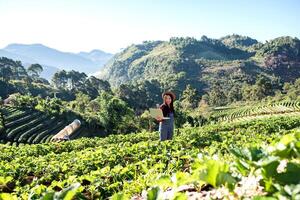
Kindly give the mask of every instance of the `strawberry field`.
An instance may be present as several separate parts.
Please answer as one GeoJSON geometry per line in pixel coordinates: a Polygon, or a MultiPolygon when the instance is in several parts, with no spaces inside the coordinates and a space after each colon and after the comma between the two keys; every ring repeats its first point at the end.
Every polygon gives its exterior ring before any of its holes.
{"type": "Polygon", "coordinates": [[[171,199],[206,198],[217,199],[223,198],[232,199],[247,197],[261,199],[265,196],[277,198],[299,199],[300,167],[300,133],[298,129],[300,125],[300,117],[277,117],[267,119],[244,122],[209,125],[201,127],[187,127],[175,130],[175,138],[171,141],[160,142],[158,132],[142,132],[137,134],[117,135],[112,135],[105,138],[84,138],[62,143],[50,143],[16,146],[1,145],[0,162],[0,199],[101,199],[112,197],[114,199],[171,199]]]}

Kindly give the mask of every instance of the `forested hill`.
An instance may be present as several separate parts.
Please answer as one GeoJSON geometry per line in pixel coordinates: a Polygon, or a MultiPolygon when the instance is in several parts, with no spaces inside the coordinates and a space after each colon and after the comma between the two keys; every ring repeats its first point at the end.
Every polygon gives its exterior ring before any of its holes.
{"type": "Polygon", "coordinates": [[[192,38],[172,38],[168,41],[146,41],[141,44],[129,46],[109,61],[101,72],[99,77],[108,80],[114,87],[124,83],[155,79],[166,88],[182,91],[188,83],[199,91],[206,91],[213,83],[218,82],[225,87],[231,88],[230,82],[245,82],[251,84],[256,80],[258,74],[263,76],[274,82],[279,80],[283,82],[288,82],[293,81],[300,76],[300,42],[298,38],[286,37],[281,37],[262,43],[252,38],[238,35],[231,35],[216,39],[211,39],[203,35],[200,40],[192,38]]]}

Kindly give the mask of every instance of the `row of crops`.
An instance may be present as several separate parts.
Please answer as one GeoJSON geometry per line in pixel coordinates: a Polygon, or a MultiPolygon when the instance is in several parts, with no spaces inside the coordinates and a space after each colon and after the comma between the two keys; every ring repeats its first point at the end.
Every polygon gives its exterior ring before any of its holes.
{"type": "MultiPolygon", "coordinates": [[[[71,122],[61,117],[47,115],[39,111],[31,109],[22,109],[14,107],[4,106],[0,108],[1,113],[2,125],[2,129],[0,129],[0,143],[5,143],[15,145],[17,146],[21,144],[33,144],[47,142],[57,133],[71,122]]],[[[80,132],[80,130],[77,131],[80,132]]]]}
{"type": "Polygon", "coordinates": [[[111,135],[105,138],[84,138],[63,143],[26,145],[20,147],[0,145],[0,197],[26,199],[58,199],[63,198],[74,199],[103,199],[113,196],[113,199],[125,199],[134,198],[154,199],[171,195],[170,199],[187,199],[185,190],[179,190],[181,185],[191,185],[194,195],[212,195],[209,197],[217,199],[213,194],[220,190],[228,192],[221,195],[231,195],[237,198],[249,196],[249,193],[240,193],[234,190],[241,187],[243,180],[253,177],[259,179],[257,185],[250,197],[257,195],[282,196],[289,198],[299,197],[300,178],[294,175],[300,174],[300,144],[300,134],[298,130],[300,123],[300,117],[280,117],[246,122],[209,125],[200,128],[188,127],[181,129],[176,129],[174,140],[161,142],[157,132],[150,133],[146,132],[124,135],[111,135]],[[269,145],[279,137],[283,140],[268,151],[259,147],[269,145]],[[277,172],[278,165],[285,165],[281,171],[277,172]]]}
{"type": "Polygon", "coordinates": [[[225,121],[229,121],[244,120],[253,119],[257,117],[260,117],[264,115],[274,115],[278,114],[278,115],[290,113],[298,113],[299,115],[300,109],[300,102],[298,101],[283,101],[285,102],[280,102],[268,104],[264,104],[255,106],[246,106],[236,107],[232,108],[220,109],[213,111],[212,116],[212,118],[216,119],[220,122],[225,121]]]}

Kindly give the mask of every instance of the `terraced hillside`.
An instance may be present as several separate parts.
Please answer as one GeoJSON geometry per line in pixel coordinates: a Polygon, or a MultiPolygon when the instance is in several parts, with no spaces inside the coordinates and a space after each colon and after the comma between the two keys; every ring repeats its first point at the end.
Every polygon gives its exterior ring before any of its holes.
{"type": "Polygon", "coordinates": [[[242,121],[251,120],[255,119],[260,118],[268,117],[276,115],[277,116],[295,116],[299,115],[300,117],[300,102],[298,101],[282,101],[284,102],[280,102],[269,104],[265,104],[254,106],[245,106],[229,108],[223,108],[215,109],[212,114],[212,118],[213,118],[220,122],[242,121]]]}
{"type": "MultiPolygon", "coordinates": [[[[6,106],[0,108],[1,113],[2,129],[0,128],[0,143],[6,143],[15,145],[24,144],[32,144],[48,142],[51,138],[66,126],[72,122],[62,117],[52,116],[47,115],[39,111],[30,109],[22,109],[6,106]]],[[[71,137],[72,140],[75,137],[80,137],[82,133],[83,128],[81,126],[71,137]]]]}

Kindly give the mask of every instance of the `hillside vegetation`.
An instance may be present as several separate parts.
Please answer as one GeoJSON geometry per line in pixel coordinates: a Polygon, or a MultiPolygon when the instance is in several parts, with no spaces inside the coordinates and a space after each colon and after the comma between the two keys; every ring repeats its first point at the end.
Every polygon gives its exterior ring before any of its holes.
{"type": "Polygon", "coordinates": [[[289,37],[282,37],[263,43],[244,36],[232,35],[217,39],[211,39],[204,36],[199,40],[192,38],[172,38],[168,41],[147,41],[142,44],[129,46],[110,60],[102,72],[100,79],[75,70],[67,71],[63,70],[55,73],[50,82],[40,77],[43,67],[39,64],[33,64],[26,69],[21,62],[5,58],[0,59],[0,199],[110,199],[115,200],[124,199],[147,200],[170,199],[253,199],[257,200],[290,199],[300,199],[300,145],[300,108],[299,39],[289,37]],[[175,124],[174,139],[166,141],[159,141],[158,124],[150,115],[149,108],[162,103],[161,93],[169,89],[176,93],[175,107],[175,124]],[[59,142],[49,142],[52,137],[76,119],[80,121],[81,126],[70,137],[71,141],[59,142]]]}

